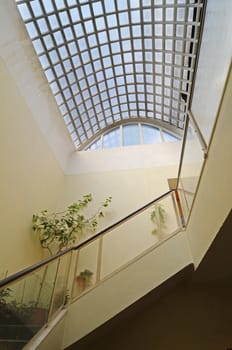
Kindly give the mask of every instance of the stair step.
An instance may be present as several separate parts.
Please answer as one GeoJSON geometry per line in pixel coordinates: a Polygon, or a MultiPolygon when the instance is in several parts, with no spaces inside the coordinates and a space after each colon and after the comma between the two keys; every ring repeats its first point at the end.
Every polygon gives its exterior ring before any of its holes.
{"type": "Polygon", "coordinates": [[[18,340],[22,340],[20,339],[27,341],[33,337],[42,327],[44,325],[24,325],[12,324],[10,325],[0,325],[0,340],[7,338],[7,339],[18,340]]]}
{"type": "Polygon", "coordinates": [[[28,341],[22,340],[3,339],[0,339],[0,349],[3,350],[21,350],[26,345],[28,341]]]}

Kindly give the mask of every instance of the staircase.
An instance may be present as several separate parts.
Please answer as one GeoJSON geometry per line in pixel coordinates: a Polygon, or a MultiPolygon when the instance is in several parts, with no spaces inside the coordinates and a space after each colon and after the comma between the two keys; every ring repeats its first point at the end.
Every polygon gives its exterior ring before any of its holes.
{"type": "Polygon", "coordinates": [[[0,312],[0,350],[7,350],[22,349],[35,334],[42,328],[47,317],[47,310],[39,308],[21,308],[19,313],[19,308],[9,308],[9,304],[4,304],[6,305],[1,305],[0,312]]]}
{"type": "Polygon", "coordinates": [[[69,296],[69,311],[66,320],[68,330],[66,334],[70,341],[75,341],[113,316],[118,312],[132,303],[187,265],[192,262],[189,252],[185,235],[183,235],[181,223],[184,219],[180,210],[176,190],[171,190],[123,219],[80,244],[56,255],[12,276],[0,281],[0,303],[1,307],[0,332],[0,349],[22,349],[39,330],[51,322],[65,305],[69,296]],[[151,212],[161,205],[167,215],[165,225],[161,227],[159,222],[155,222],[156,235],[151,234],[154,229],[154,221],[150,220],[151,212]],[[94,316],[86,328],[79,327],[76,333],[76,325],[80,322],[83,326],[83,321],[88,314],[81,310],[87,302],[94,316]],[[92,271],[91,278],[88,284],[82,285],[80,278],[82,271],[92,271]],[[115,298],[115,305],[112,304],[113,293],[118,289],[123,298],[115,298]],[[166,262],[167,253],[173,262],[169,267],[166,262]],[[176,246],[184,253],[177,254],[176,246]],[[75,334],[75,339],[70,338],[70,332],[75,334]],[[153,268],[158,265],[161,269],[153,268]],[[102,314],[96,307],[101,308],[102,314]],[[129,289],[133,293],[128,293],[129,289]],[[76,319],[72,320],[73,315],[76,319]]]}

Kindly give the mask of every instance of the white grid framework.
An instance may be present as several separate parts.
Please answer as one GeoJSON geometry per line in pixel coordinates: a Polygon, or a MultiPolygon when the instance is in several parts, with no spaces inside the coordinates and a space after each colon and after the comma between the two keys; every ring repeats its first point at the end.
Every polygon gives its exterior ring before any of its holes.
{"type": "Polygon", "coordinates": [[[76,149],[83,149],[97,136],[118,123],[123,123],[137,119],[148,122],[156,121],[182,129],[184,125],[185,115],[188,106],[200,29],[203,0],[65,0],[16,0],[18,8],[41,64],[76,149]]]}

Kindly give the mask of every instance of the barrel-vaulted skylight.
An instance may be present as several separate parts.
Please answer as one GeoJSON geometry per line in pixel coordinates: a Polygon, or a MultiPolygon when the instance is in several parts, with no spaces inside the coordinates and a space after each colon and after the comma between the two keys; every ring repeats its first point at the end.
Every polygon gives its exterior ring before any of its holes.
{"type": "Polygon", "coordinates": [[[134,120],[155,122],[168,128],[183,128],[189,93],[190,93],[199,33],[202,4],[202,0],[16,0],[18,8],[57,103],[67,128],[77,149],[82,149],[92,142],[94,138],[115,125],[134,120]]]}

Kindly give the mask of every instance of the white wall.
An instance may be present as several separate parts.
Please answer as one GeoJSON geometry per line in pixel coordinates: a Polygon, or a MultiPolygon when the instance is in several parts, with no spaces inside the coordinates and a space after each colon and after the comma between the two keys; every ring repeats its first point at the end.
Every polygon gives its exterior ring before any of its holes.
{"type": "Polygon", "coordinates": [[[212,131],[220,101],[222,95],[226,77],[228,72],[232,55],[232,19],[232,0],[207,0],[206,15],[204,29],[200,53],[199,63],[196,77],[196,81],[191,109],[196,120],[207,143],[209,142],[210,136],[212,131]]]}
{"type": "Polygon", "coordinates": [[[15,1],[1,0],[0,3],[0,56],[4,62],[6,67],[24,99],[31,113],[31,116],[35,121],[42,133],[45,137],[49,147],[60,164],[63,170],[66,168],[67,155],[73,152],[74,148],[63,121],[42,69],[19,13],[15,1]]]}
{"type": "Polygon", "coordinates": [[[8,275],[34,263],[41,259],[42,255],[42,250],[39,245],[38,240],[34,239],[31,233],[31,226],[32,214],[45,208],[50,210],[54,210],[56,205],[60,187],[63,180],[63,173],[60,167],[47,144],[46,140],[40,132],[22,95],[11,76],[4,61],[0,59],[0,116],[1,120],[0,135],[0,160],[1,164],[0,179],[0,221],[1,223],[0,234],[1,243],[0,248],[0,274],[4,274],[8,270],[8,275]]]}
{"type": "Polygon", "coordinates": [[[181,146],[181,142],[166,142],[153,145],[144,145],[125,147],[121,147],[109,149],[105,149],[94,151],[85,151],[75,152],[70,155],[67,165],[66,174],[70,175],[75,174],[94,173],[134,169],[141,169],[170,166],[178,164],[180,155],[181,146]]]}
{"type": "Polygon", "coordinates": [[[99,204],[103,202],[106,197],[110,196],[114,197],[109,208],[107,208],[107,215],[102,221],[102,225],[99,227],[104,227],[112,223],[117,221],[126,215],[145,204],[149,201],[169,190],[167,179],[170,177],[177,177],[177,166],[167,166],[148,169],[135,169],[84,174],[65,176],[63,191],[59,201],[58,210],[62,210],[69,204],[78,200],[83,195],[89,193],[93,193],[93,204],[90,208],[90,213],[94,213],[99,204]]]}
{"type": "Polygon", "coordinates": [[[167,279],[192,262],[192,259],[190,254],[186,237],[183,233],[182,232],[158,247],[145,256],[115,275],[105,281],[97,287],[69,306],[66,320],[63,347],[64,348],[70,345],[96,328],[114,316],[128,306],[162,283],[167,279]]]}
{"type": "Polygon", "coordinates": [[[231,133],[232,129],[232,102],[231,98],[232,94],[232,74],[231,69],[227,86],[220,110],[216,126],[203,172],[200,184],[187,229],[190,245],[196,266],[199,264],[222,225],[232,207],[232,159],[231,157],[232,143],[231,133]]]}

